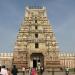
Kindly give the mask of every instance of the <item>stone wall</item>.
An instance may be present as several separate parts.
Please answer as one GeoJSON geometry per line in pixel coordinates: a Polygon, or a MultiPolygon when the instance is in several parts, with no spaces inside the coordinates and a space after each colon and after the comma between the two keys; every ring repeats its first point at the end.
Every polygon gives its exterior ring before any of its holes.
{"type": "MultiPolygon", "coordinates": [[[[61,65],[63,65],[65,67],[74,68],[75,66],[75,54],[73,53],[60,53],[59,56],[61,65]]],[[[13,53],[0,53],[0,65],[6,65],[7,67],[11,67],[12,63],[13,55],[13,53]]]]}

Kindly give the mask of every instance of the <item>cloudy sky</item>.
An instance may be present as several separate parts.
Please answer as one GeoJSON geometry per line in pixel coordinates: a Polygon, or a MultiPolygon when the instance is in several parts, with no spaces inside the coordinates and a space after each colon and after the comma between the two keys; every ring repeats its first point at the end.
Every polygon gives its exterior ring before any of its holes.
{"type": "Polygon", "coordinates": [[[3,51],[9,52],[13,51],[14,46],[16,39],[19,28],[21,23],[22,23],[24,16],[25,7],[30,5],[30,6],[34,5],[33,6],[37,5],[35,6],[45,6],[47,8],[47,12],[50,23],[51,22],[53,29],[54,32],[60,49],[60,51],[65,52],[72,52],[74,51],[75,53],[75,0],[0,0],[0,52],[5,52],[3,51]]]}

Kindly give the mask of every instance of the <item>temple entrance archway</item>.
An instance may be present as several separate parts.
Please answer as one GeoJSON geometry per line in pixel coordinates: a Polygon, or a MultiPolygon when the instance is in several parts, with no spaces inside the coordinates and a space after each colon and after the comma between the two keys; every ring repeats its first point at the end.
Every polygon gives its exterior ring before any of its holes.
{"type": "Polygon", "coordinates": [[[32,67],[36,68],[40,68],[41,66],[44,67],[44,57],[42,53],[32,53],[30,57],[31,60],[30,65],[32,67]]]}

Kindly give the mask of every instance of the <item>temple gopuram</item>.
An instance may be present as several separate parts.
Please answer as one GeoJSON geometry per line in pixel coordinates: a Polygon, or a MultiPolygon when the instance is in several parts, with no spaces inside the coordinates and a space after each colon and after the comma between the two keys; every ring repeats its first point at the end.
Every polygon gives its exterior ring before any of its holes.
{"type": "Polygon", "coordinates": [[[24,68],[33,67],[35,68],[39,66],[41,67],[41,66],[48,70],[50,70],[60,68],[59,52],[58,42],[57,44],[56,40],[55,35],[52,29],[52,26],[48,19],[46,9],[45,7],[26,7],[25,12],[24,19],[20,27],[17,37],[14,50],[13,55],[13,64],[14,64],[19,68],[26,67],[24,68]]]}

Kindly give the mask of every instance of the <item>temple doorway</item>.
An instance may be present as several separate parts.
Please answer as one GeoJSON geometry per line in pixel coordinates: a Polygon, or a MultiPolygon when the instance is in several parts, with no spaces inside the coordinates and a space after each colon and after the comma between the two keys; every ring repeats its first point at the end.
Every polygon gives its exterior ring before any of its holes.
{"type": "Polygon", "coordinates": [[[44,67],[44,57],[42,53],[32,53],[30,57],[31,59],[31,63],[30,61],[31,67],[37,68],[40,68],[41,66],[44,67]]]}

